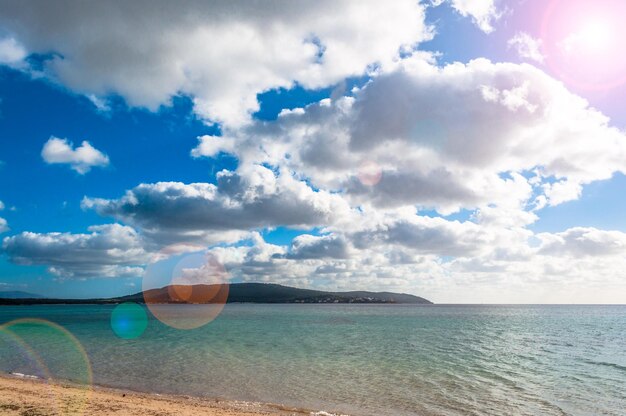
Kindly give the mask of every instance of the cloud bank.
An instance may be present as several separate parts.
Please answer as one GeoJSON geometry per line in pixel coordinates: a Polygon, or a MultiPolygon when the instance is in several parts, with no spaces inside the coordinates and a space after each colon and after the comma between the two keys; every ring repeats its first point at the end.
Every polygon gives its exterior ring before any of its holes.
{"type": "Polygon", "coordinates": [[[136,277],[141,275],[143,271],[141,266],[147,262],[148,256],[138,233],[130,227],[117,224],[94,226],[89,228],[90,233],[86,234],[58,233],[40,233],[24,232],[14,236],[4,238],[2,246],[3,250],[14,263],[26,265],[46,265],[50,273],[60,278],[128,277],[136,277]]]}

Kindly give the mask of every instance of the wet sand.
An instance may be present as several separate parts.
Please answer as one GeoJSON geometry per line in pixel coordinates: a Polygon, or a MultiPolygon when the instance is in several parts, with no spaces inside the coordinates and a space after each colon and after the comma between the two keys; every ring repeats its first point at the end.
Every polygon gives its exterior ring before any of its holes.
{"type": "Polygon", "coordinates": [[[239,416],[262,415],[330,415],[324,412],[314,412],[277,405],[235,401],[212,400],[181,396],[149,394],[99,387],[87,389],[74,385],[59,383],[50,383],[44,380],[4,375],[0,375],[0,414],[4,416],[46,416],[87,415],[102,416],[106,415],[135,416],[166,416],[170,415],[183,416],[239,416]]]}

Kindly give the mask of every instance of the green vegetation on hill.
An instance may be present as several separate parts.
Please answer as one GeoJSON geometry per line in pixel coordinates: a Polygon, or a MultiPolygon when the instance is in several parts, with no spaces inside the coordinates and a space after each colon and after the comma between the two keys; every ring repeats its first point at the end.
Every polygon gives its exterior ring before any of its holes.
{"type": "Polygon", "coordinates": [[[43,298],[43,296],[36,294],[26,292],[22,291],[0,291],[0,299],[39,299],[43,298]]]}
{"type": "MultiPolygon", "coordinates": [[[[347,292],[330,292],[289,287],[276,284],[252,283],[236,283],[229,286],[228,303],[238,302],[243,303],[386,303],[409,304],[432,304],[432,302],[414,295],[388,292],[353,291],[347,292]]],[[[132,301],[140,303],[144,302],[144,294],[140,292],[135,294],[118,298],[98,299],[14,299],[0,298],[0,304],[52,304],[56,303],[73,304],[99,303],[101,304],[116,303],[132,301]]],[[[151,290],[150,297],[164,303],[185,303],[169,296],[172,291],[165,287],[151,290]]],[[[206,290],[208,286],[196,285],[197,290],[206,290]]]]}

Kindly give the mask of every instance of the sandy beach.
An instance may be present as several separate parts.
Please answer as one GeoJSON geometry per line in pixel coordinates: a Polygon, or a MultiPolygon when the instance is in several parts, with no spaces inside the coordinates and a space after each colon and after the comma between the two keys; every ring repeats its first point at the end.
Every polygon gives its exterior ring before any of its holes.
{"type": "Polygon", "coordinates": [[[43,380],[5,375],[0,375],[0,414],[7,416],[52,416],[81,415],[98,416],[111,415],[138,416],[165,416],[169,415],[186,416],[197,416],[201,415],[212,416],[288,415],[329,415],[324,412],[313,412],[276,405],[234,401],[212,400],[181,396],[149,394],[99,387],[85,389],[68,384],[51,384],[43,380]]]}

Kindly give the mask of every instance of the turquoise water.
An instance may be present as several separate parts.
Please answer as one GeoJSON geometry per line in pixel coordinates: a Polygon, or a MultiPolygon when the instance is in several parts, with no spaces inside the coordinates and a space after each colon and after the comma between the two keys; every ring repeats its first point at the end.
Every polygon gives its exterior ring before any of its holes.
{"type": "MultiPolygon", "coordinates": [[[[374,305],[274,305],[228,304],[216,320],[199,329],[185,331],[170,328],[151,317],[144,333],[136,339],[119,339],[109,325],[113,306],[34,306],[0,307],[0,321],[5,322],[18,318],[35,317],[52,321],[68,329],[84,347],[91,363],[95,383],[138,390],[281,403],[294,406],[364,415],[622,415],[626,408],[626,306],[442,306],[374,305]]],[[[37,366],[16,352],[16,344],[0,341],[0,371],[37,374],[37,366]]],[[[65,357],[58,346],[46,345],[53,352],[59,368],[81,368],[73,363],[63,363],[77,360],[75,351],[65,357]]],[[[42,336],[28,341],[44,345],[58,342],[42,336]]],[[[62,376],[73,378],[69,371],[62,376]]]]}

